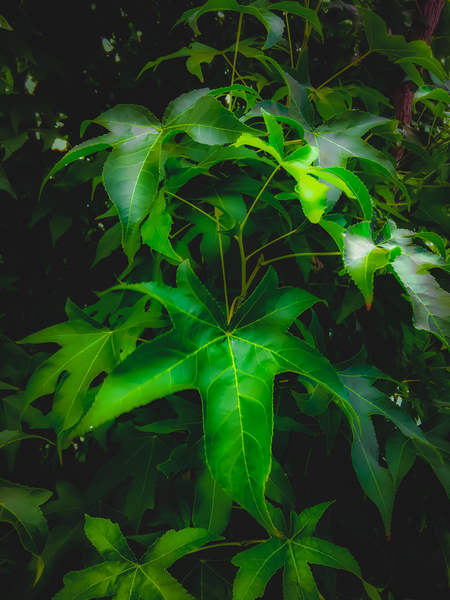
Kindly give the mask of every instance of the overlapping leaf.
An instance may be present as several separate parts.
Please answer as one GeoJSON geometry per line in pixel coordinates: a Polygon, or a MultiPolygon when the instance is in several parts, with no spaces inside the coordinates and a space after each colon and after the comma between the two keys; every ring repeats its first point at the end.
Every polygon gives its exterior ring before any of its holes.
{"type": "Polygon", "coordinates": [[[364,215],[369,218],[371,202],[364,184],[351,172],[346,171],[347,181],[344,176],[344,170],[349,159],[356,158],[365,162],[379,173],[382,179],[386,178],[395,182],[408,199],[408,192],[402,183],[397,180],[395,169],[388,158],[369,144],[359,138],[371,129],[388,122],[386,118],[373,115],[356,110],[347,110],[325,124],[316,127],[314,121],[314,111],[304,88],[287,73],[283,72],[290,94],[290,104],[288,108],[274,101],[262,101],[247,113],[246,119],[256,115],[261,115],[263,110],[280,121],[302,128],[304,139],[318,152],[314,159],[315,175],[334,185],[327,193],[327,200],[330,207],[337,201],[342,189],[352,198],[357,197],[360,202],[364,215]],[[330,177],[336,175],[345,184],[351,182],[349,194],[342,184],[338,187],[337,182],[330,177]]]}
{"type": "Polygon", "coordinates": [[[80,434],[137,407],[168,394],[187,389],[199,389],[202,398],[206,456],[207,463],[216,482],[230,497],[244,507],[271,532],[278,533],[270,520],[264,498],[265,485],[271,469],[271,446],[273,427],[272,389],[274,375],[288,370],[306,375],[345,399],[345,392],[331,365],[316,351],[299,339],[284,333],[296,317],[318,300],[304,291],[292,288],[276,289],[277,279],[274,271],[270,269],[256,290],[242,306],[228,328],[223,312],[191,270],[188,262],[183,262],[177,273],[178,288],[170,288],[153,282],[128,287],[156,298],[166,306],[175,327],[172,331],[142,346],[119,365],[106,380],[93,405],[76,430],[80,434]]]}
{"type": "Polygon", "coordinates": [[[373,272],[387,265],[406,290],[413,308],[414,324],[417,329],[422,329],[432,332],[443,341],[448,343],[450,339],[450,294],[439,286],[434,277],[427,272],[431,269],[437,267],[449,272],[450,264],[440,256],[412,243],[415,232],[397,228],[392,222],[384,228],[379,244],[373,242],[370,223],[363,222],[349,228],[345,235],[345,263],[349,273],[365,297],[366,306],[370,307],[373,296],[373,272]]]}
{"type": "Polygon", "coordinates": [[[44,547],[48,534],[48,529],[47,522],[42,513],[39,507],[51,497],[52,492],[42,489],[26,487],[6,480],[0,479],[0,521],[7,522],[11,524],[17,530],[24,548],[38,558],[44,547]]]}
{"type": "Polygon", "coordinates": [[[284,148],[284,139],[281,126],[274,117],[261,106],[261,113],[264,119],[269,136],[268,143],[253,136],[245,134],[240,137],[235,144],[236,146],[247,145],[253,146],[263,150],[272,155],[283,168],[294,177],[297,182],[295,189],[301,202],[304,213],[311,222],[318,223],[327,208],[327,197],[326,193],[329,188],[315,177],[320,177],[343,191],[351,198],[357,198],[360,203],[365,217],[370,218],[372,210],[370,198],[364,184],[351,172],[339,166],[325,168],[311,167],[311,163],[317,160],[319,156],[318,147],[306,145],[301,147],[289,154],[285,155],[284,148]]]}
{"type": "Polygon", "coordinates": [[[124,512],[134,529],[138,531],[143,514],[146,509],[153,509],[155,504],[155,485],[158,474],[158,465],[166,461],[173,448],[173,439],[168,436],[158,436],[143,432],[131,427],[121,426],[115,433],[114,438],[122,445],[122,450],[99,470],[96,477],[86,493],[85,504],[90,505],[104,497],[125,481],[128,477],[132,476],[132,481],[126,493],[124,512]]]}
{"type": "Polygon", "coordinates": [[[379,509],[385,527],[386,535],[390,537],[392,513],[395,491],[395,487],[392,475],[387,468],[381,466],[379,462],[379,449],[374,427],[371,420],[371,415],[381,415],[392,422],[404,435],[427,445],[428,443],[423,433],[410,416],[371,384],[381,375],[376,368],[356,363],[340,372],[341,379],[348,392],[349,404],[357,416],[356,420],[353,414],[348,414],[347,406],[341,405],[349,420],[353,434],[352,455],[352,460],[355,471],[366,494],[372,499],[379,509]]]}
{"type": "MultiPolygon", "coordinates": [[[[183,95],[169,104],[161,122],[149,111],[141,106],[131,105],[119,105],[107,111],[92,121],[107,128],[110,132],[92,140],[87,141],[75,147],[60,160],[46,177],[41,187],[41,191],[47,180],[64,167],[79,158],[109,147],[114,148],[104,166],[103,177],[105,187],[118,212],[122,227],[122,243],[125,247],[132,239],[136,228],[149,212],[156,197],[160,175],[162,144],[167,137],[179,131],[184,131],[200,144],[217,145],[233,142],[244,132],[258,134],[250,128],[242,123],[216,99],[208,94],[208,89],[193,91],[183,95]]],[[[83,133],[91,121],[85,121],[82,126],[83,133]]]]}
{"type": "Polygon", "coordinates": [[[107,596],[112,596],[118,600],[122,598],[144,598],[148,600],[172,599],[177,600],[188,600],[192,598],[177,580],[166,571],[176,560],[206,543],[220,538],[208,530],[191,528],[178,531],[169,530],[153,544],[138,562],[118,526],[107,519],[96,518],[86,515],[85,533],[104,559],[104,563],[76,572],[70,572],[64,578],[65,587],[54,596],[54,600],[71,600],[75,597],[85,600],[107,596]]]}
{"type": "Polygon", "coordinates": [[[38,367],[30,379],[26,391],[28,404],[39,397],[56,391],[51,414],[52,425],[58,435],[74,426],[84,412],[86,395],[94,378],[104,372],[109,373],[121,359],[121,353],[129,353],[131,343],[135,347],[137,338],[146,327],[156,328],[162,325],[157,312],[153,311],[145,312],[145,300],[141,299],[134,307],[126,319],[112,328],[105,327],[89,317],[68,301],[66,308],[69,321],[48,328],[27,337],[20,342],[36,344],[51,342],[59,344],[62,348],[54,354],[38,367]]]}

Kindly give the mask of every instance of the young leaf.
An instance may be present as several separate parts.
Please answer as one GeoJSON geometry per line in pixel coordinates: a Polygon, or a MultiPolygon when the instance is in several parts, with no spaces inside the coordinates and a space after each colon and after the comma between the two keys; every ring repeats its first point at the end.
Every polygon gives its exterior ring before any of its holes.
{"type": "Polygon", "coordinates": [[[264,487],[271,469],[271,446],[273,427],[272,388],[275,374],[290,371],[306,375],[345,399],[345,392],[331,365],[319,353],[297,338],[285,333],[296,317],[318,300],[304,291],[292,288],[276,289],[277,277],[273,268],[269,270],[256,290],[242,306],[228,328],[222,311],[194,274],[186,260],[177,270],[178,287],[174,289],[153,282],[127,287],[150,295],[165,305],[174,324],[174,330],[142,346],[118,366],[104,384],[93,405],[76,430],[80,434],[137,407],[170,393],[188,389],[199,389],[203,401],[206,460],[214,479],[229,496],[244,507],[271,532],[277,533],[270,520],[264,498],[264,487]]]}
{"type": "Polygon", "coordinates": [[[71,600],[75,597],[85,600],[110,596],[117,598],[145,598],[149,600],[158,600],[163,597],[179,600],[192,600],[192,596],[165,570],[181,557],[208,542],[222,538],[204,529],[186,529],[179,531],[170,530],[156,541],[139,561],[135,558],[118,526],[107,519],[96,518],[86,515],[85,533],[91,542],[104,558],[104,563],[76,572],[70,572],[64,578],[65,587],[55,595],[53,600],[71,600]]]}

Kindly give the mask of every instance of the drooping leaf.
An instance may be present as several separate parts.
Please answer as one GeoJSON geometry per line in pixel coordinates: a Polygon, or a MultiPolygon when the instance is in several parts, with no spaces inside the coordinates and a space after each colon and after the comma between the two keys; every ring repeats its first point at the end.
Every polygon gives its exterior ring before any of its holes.
{"type": "Polygon", "coordinates": [[[379,449],[374,427],[370,415],[381,415],[392,422],[404,435],[424,443],[428,443],[425,436],[409,415],[373,386],[373,382],[382,375],[376,368],[365,365],[359,365],[355,364],[340,372],[340,377],[348,392],[349,402],[353,409],[356,417],[347,414],[346,406],[342,406],[345,414],[346,412],[353,433],[352,460],[355,471],[365,492],[374,502],[380,511],[388,538],[390,538],[392,513],[395,491],[393,476],[388,469],[379,464],[379,449]]]}
{"type": "Polygon", "coordinates": [[[407,292],[413,308],[414,326],[418,329],[423,329],[431,332],[444,342],[448,344],[450,340],[450,293],[440,287],[434,277],[428,273],[429,269],[437,267],[449,272],[450,264],[439,256],[412,243],[415,233],[407,230],[397,229],[392,223],[390,239],[385,241],[382,245],[390,250],[394,245],[402,248],[402,254],[395,259],[390,268],[407,292]]]}
{"type": "Polygon", "coordinates": [[[0,479],[0,521],[8,522],[15,528],[25,549],[38,558],[44,547],[48,534],[48,529],[47,522],[42,513],[39,507],[51,497],[52,492],[42,489],[26,487],[6,480],[0,479]]]}
{"type": "Polygon", "coordinates": [[[110,596],[117,598],[137,598],[144,597],[149,600],[157,600],[164,598],[178,600],[188,600],[192,598],[177,580],[165,570],[187,553],[198,548],[207,542],[219,539],[215,534],[203,529],[186,529],[179,531],[170,530],[156,541],[139,561],[135,558],[118,526],[107,519],[96,518],[86,515],[85,533],[102,556],[105,562],[78,572],[70,572],[64,578],[65,587],[55,595],[53,600],[71,600],[75,597],[85,600],[110,596]]]}
{"type": "Polygon", "coordinates": [[[372,237],[371,224],[366,220],[348,228],[344,235],[345,241],[345,250],[344,259],[345,265],[350,275],[364,297],[367,309],[368,311],[372,305],[373,297],[373,279],[375,271],[385,267],[402,251],[394,245],[390,251],[384,247],[374,244],[372,237]]]}
{"type": "Polygon", "coordinates": [[[256,290],[242,306],[228,328],[221,309],[196,277],[186,261],[178,269],[176,290],[153,282],[129,287],[151,296],[165,305],[175,326],[174,330],[144,345],[119,365],[105,382],[99,395],[76,431],[80,434],[136,407],[168,394],[187,389],[199,389],[203,401],[206,459],[214,479],[231,498],[243,506],[270,531],[277,533],[270,520],[264,500],[264,487],[271,468],[271,444],[273,428],[272,389],[274,374],[288,371],[304,374],[345,399],[345,393],[331,365],[316,351],[299,339],[284,333],[295,318],[318,300],[306,292],[292,288],[276,289],[277,279],[274,271],[270,269],[256,290]]]}
{"type": "Polygon", "coordinates": [[[115,432],[114,439],[121,444],[122,450],[99,469],[96,477],[87,491],[85,501],[87,505],[93,504],[111,492],[131,476],[133,480],[126,493],[124,512],[134,529],[138,531],[143,514],[146,509],[153,509],[155,504],[155,483],[159,472],[157,467],[167,460],[173,448],[173,440],[168,436],[158,436],[137,430],[133,427],[122,426],[115,432]]]}

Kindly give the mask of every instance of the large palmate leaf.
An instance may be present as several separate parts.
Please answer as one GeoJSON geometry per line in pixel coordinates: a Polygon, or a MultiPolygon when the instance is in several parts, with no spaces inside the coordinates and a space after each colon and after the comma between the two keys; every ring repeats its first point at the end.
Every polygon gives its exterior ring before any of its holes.
{"type": "Polygon", "coordinates": [[[151,310],[147,312],[145,308],[146,301],[142,298],[128,315],[113,327],[109,328],[101,325],[96,321],[89,317],[69,301],[65,307],[70,321],[53,326],[31,335],[19,342],[37,344],[51,342],[59,344],[62,348],[51,356],[36,369],[29,381],[26,391],[27,397],[27,405],[40,396],[56,392],[51,414],[51,423],[58,435],[72,427],[79,419],[84,412],[86,395],[93,379],[103,372],[109,373],[121,359],[121,353],[129,353],[131,345],[134,349],[137,339],[146,327],[159,327],[165,323],[160,320],[158,312],[151,310]]]}
{"type": "MultiPolygon", "coordinates": [[[[272,509],[274,520],[286,536],[282,539],[272,537],[267,541],[237,555],[231,562],[240,567],[234,583],[234,600],[252,600],[263,597],[266,585],[278,569],[283,568],[283,585],[284,599],[319,600],[320,596],[309,564],[321,565],[349,571],[361,579],[361,572],[358,564],[348,550],[313,536],[317,523],[332,502],[326,502],[305,510],[299,515],[291,513],[290,533],[288,533],[284,519],[279,509],[272,509]]],[[[365,584],[373,599],[380,597],[372,586],[365,584]]]]}
{"type": "Polygon", "coordinates": [[[384,54],[401,66],[407,74],[418,86],[424,86],[423,80],[415,65],[419,65],[427,69],[443,82],[445,81],[445,72],[442,66],[437,59],[433,57],[432,51],[429,45],[424,41],[418,40],[407,43],[403,36],[388,34],[386,25],[382,19],[373,11],[365,8],[358,7],[364,26],[364,30],[369,45],[370,51],[377,52],[384,54]]]}
{"type": "MultiPolygon", "coordinates": [[[[169,104],[161,122],[149,111],[141,106],[131,105],[119,105],[107,111],[92,121],[108,129],[109,133],[83,143],[73,148],[55,165],[45,179],[41,187],[41,191],[47,180],[54,175],[65,166],[85,156],[109,147],[113,148],[104,166],[103,179],[105,187],[118,212],[122,227],[122,243],[125,247],[131,242],[136,228],[149,212],[156,197],[160,175],[162,146],[165,139],[177,132],[184,131],[198,143],[209,145],[220,145],[234,141],[244,132],[258,134],[242,123],[216,99],[208,94],[208,89],[193,91],[183,95],[169,104]]],[[[82,134],[91,121],[85,121],[82,126],[82,134]]]]}
{"type": "Polygon", "coordinates": [[[298,6],[297,2],[289,1],[265,5],[260,2],[254,2],[249,5],[240,5],[234,0],[210,0],[202,6],[188,10],[179,18],[174,27],[179,24],[187,22],[196,34],[200,35],[197,22],[200,16],[211,11],[217,12],[230,10],[256,17],[264,26],[267,32],[267,38],[264,48],[268,49],[281,40],[284,28],[284,23],[282,19],[270,11],[279,10],[295,14],[309,21],[314,28],[318,33],[322,34],[321,26],[315,10],[298,6]]]}
{"type": "Polygon", "coordinates": [[[271,469],[271,446],[273,431],[272,389],[274,376],[278,373],[290,371],[305,375],[345,400],[345,391],[333,368],[321,354],[299,339],[285,333],[296,317],[316,302],[317,298],[306,292],[295,288],[277,288],[277,276],[271,268],[249,299],[244,303],[228,327],[222,310],[194,274],[186,260],[177,270],[177,288],[172,288],[153,282],[127,287],[149,295],[165,305],[176,329],[142,346],[119,365],[106,380],[97,398],[75,432],[81,434],[137,407],[168,394],[187,389],[198,389],[202,397],[206,460],[213,477],[230,498],[243,506],[272,533],[279,534],[270,519],[264,499],[265,485],[271,469]]]}
{"type": "Polygon", "coordinates": [[[178,531],[170,530],[150,546],[142,558],[138,561],[131,550],[118,525],[106,519],[96,518],[86,515],[85,531],[88,538],[104,559],[104,563],[76,572],[70,572],[64,578],[65,587],[55,596],[54,600],[71,600],[75,598],[86,600],[108,596],[118,599],[129,598],[152,600],[188,600],[192,598],[177,580],[166,571],[176,560],[206,543],[221,538],[206,530],[190,528],[178,531]]]}
{"type": "Polygon", "coordinates": [[[448,343],[450,339],[450,294],[439,286],[434,277],[427,272],[436,267],[450,272],[450,264],[440,256],[412,243],[415,232],[397,228],[392,221],[384,227],[379,243],[374,244],[370,223],[363,222],[349,228],[345,235],[345,250],[344,261],[350,275],[363,294],[369,309],[373,298],[373,271],[387,266],[405,288],[413,308],[414,327],[432,332],[444,342],[448,343]]]}

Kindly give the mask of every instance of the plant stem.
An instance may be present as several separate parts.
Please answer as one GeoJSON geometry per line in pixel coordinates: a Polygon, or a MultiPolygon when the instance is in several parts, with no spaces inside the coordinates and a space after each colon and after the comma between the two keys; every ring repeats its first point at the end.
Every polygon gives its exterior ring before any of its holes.
{"type": "Polygon", "coordinates": [[[246,260],[244,247],[243,242],[243,225],[239,225],[239,231],[237,237],[237,239],[239,246],[241,261],[241,294],[244,294],[246,283],[246,260]]]}
{"type": "Polygon", "coordinates": [[[371,50],[370,50],[358,58],[354,61],[349,64],[319,86],[316,90],[320,89],[335,78],[348,69],[364,59],[365,58],[371,53],[371,50]]]}
{"type": "MultiPolygon", "coordinates": [[[[236,66],[239,44],[243,17],[243,13],[240,13],[238,27],[237,37],[234,57],[233,64],[232,72],[231,85],[233,85],[236,70],[236,66]]],[[[232,95],[230,91],[230,96],[229,105],[231,108],[232,95]]]]}
{"type": "Polygon", "coordinates": [[[286,258],[290,258],[300,256],[314,256],[337,255],[341,256],[341,252],[313,252],[309,253],[298,253],[294,254],[286,255],[265,261],[260,262],[260,266],[264,266],[269,264],[286,258]]]}
{"type": "Polygon", "coordinates": [[[234,67],[233,64],[228,58],[225,53],[222,53],[223,56],[228,63],[234,70],[236,74],[237,77],[242,81],[243,85],[247,85],[246,81],[243,78],[237,71],[234,67]]]}
{"type": "Polygon", "coordinates": [[[227,321],[229,317],[229,309],[227,289],[225,268],[223,252],[222,241],[220,233],[219,209],[215,208],[215,214],[217,222],[217,232],[218,236],[219,246],[221,261],[222,268],[223,282],[226,309],[227,321]]]}
{"type": "Polygon", "coordinates": [[[192,204],[188,201],[175,194],[166,191],[165,193],[166,193],[178,199],[187,204],[193,208],[197,210],[212,220],[216,223],[216,219],[198,207],[192,204]]]}
{"type": "Polygon", "coordinates": [[[259,544],[263,543],[267,541],[267,539],[262,540],[245,540],[241,542],[226,542],[214,544],[207,546],[202,547],[191,551],[187,554],[190,554],[213,548],[229,546],[247,546],[251,544],[259,544]]]}
{"type": "Polygon", "coordinates": [[[294,68],[293,54],[292,49],[292,42],[290,32],[289,20],[287,12],[284,12],[288,37],[290,56],[291,68],[294,68]]]}
{"type": "Polygon", "coordinates": [[[277,166],[266,181],[247,213],[246,217],[244,219],[240,228],[240,231],[242,231],[249,216],[260,197],[271,180],[275,174],[281,167],[277,166]]]}
{"type": "Polygon", "coordinates": [[[298,231],[299,227],[295,229],[269,242],[256,250],[249,255],[247,256],[246,260],[249,260],[253,255],[257,254],[263,250],[265,248],[277,242],[282,239],[291,235],[298,231]]]}

